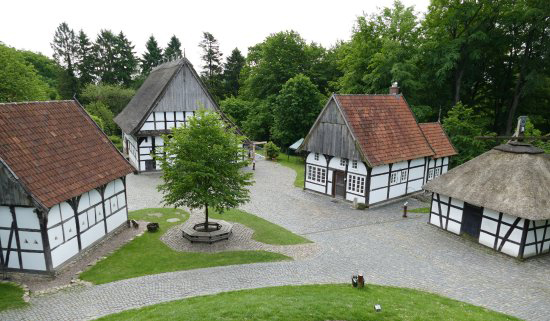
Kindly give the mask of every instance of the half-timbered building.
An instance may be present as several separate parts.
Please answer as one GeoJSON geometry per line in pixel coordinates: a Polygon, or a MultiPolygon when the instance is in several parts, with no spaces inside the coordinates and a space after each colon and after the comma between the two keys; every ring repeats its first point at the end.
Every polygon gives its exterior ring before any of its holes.
{"type": "Polygon", "coordinates": [[[540,149],[524,143],[511,142],[499,146],[451,170],[444,175],[427,183],[423,188],[432,192],[431,212],[429,223],[450,232],[460,235],[464,233],[474,237],[479,243],[511,256],[519,258],[525,258],[549,252],[550,248],[550,187],[550,155],[545,153],[540,149]]]}
{"type": "Polygon", "coordinates": [[[124,152],[131,164],[135,167],[137,172],[155,171],[160,169],[153,156],[161,154],[164,141],[161,135],[170,134],[172,128],[186,125],[187,121],[193,116],[197,110],[202,109],[218,112],[226,122],[241,135],[240,131],[222,112],[194,69],[191,63],[185,58],[164,63],[154,68],[138,91],[121,113],[114,118],[115,122],[122,128],[124,152]]]}
{"type": "Polygon", "coordinates": [[[53,273],[80,253],[113,232],[127,221],[125,176],[134,170],[79,104],[75,101],[50,101],[45,102],[10,103],[0,105],[0,266],[6,271],[53,273]]]}
{"type": "Polygon", "coordinates": [[[448,171],[449,157],[457,153],[438,123],[418,124],[404,97],[398,93],[396,85],[390,89],[391,95],[332,95],[301,145],[300,150],[306,152],[305,189],[369,205],[380,203],[420,191],[428,178],[428,172],[432,177],[448,171]]]}

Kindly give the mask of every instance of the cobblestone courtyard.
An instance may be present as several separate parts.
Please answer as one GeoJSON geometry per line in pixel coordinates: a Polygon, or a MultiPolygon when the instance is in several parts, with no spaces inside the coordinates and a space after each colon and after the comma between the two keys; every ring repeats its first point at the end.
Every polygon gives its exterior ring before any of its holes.
{"type": "MultiPolygon", "coordinates": [[[[366,275],[367,282],[420,289],[481,306],[529,320],[550,320],[550,255],[521,262],[498,253],[475,243],[428,225],[426,214],[413,214],[407,219],[401,218],[400,203],[363,211],[351,210],[348,203],[333,203],[330,198],[306,192],[293,187],[294,171],[271,162],[259,161],[255,175],[256,184],[252,188],[252,202],[241,208],[315,241],[320,249],[316,255],[295,261],[228,266],[160,274],[125,280],[97,286],[77,287],[51,294],[31,297],[30,307],[22,310],[9,310],[0,314],[0,320],[69,320],[90,319],[124,310],[182,298],[233,290],[282,285],[319,283],[349,282],[351,274],[360,271],[366,275]]],[[[128,202],[131,209],[160,206],[160,196],[155,189],[159,175],[129,175],[128,180],[128,202]]],[[[408,200],[412,207],[422,205],[414,200],[408,200]]]]}

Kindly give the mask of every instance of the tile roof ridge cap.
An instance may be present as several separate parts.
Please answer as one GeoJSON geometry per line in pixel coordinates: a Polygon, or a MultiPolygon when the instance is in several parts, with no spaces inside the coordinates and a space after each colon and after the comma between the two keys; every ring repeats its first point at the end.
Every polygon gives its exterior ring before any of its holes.
{"type": "Polygon", "coordinates": [[[30,101],[12,102],[6,102],[0,103],[0,106],[7,105],[17,105],[30,104],[49,103],[71,102],[75,101],[73,100],[47,100],[45,101],[30,101]]]}

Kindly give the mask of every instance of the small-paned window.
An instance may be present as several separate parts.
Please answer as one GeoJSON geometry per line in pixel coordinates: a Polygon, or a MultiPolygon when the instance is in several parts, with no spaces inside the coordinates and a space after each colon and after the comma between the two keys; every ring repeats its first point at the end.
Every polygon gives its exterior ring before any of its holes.
{"type": "Polygon", "coordinates": [[[360,175],[348,174],[348,191],[354,192],[357,194],[364,194],[365,188],[365,177],[360,175]]]}
{"type": "Polygon", "coordinates": [[[341,158],[340,161],[340,166],[345,167],[347,164],[347,159],[343,158],[341,158]]]}
{"type": "Polygon", "coordinates": [[[392,174],[391,172],[390,179],[390,184],[394,184],[398,183],[398,172],[393,172],[392,174]]]}
{"type": "Polygon", "coordinates": [[[355,160],[353,160],[352,163],[352,167],[353,169],[357,169],[358,165],[358,162],[355,160]]]}
{"type": "Polygon", "coordinates": [[[318,166],[308,165],[307,176],[307,180],[310,181],[319,183],[324,184],[326,183],[326,168],[323,168],[318,166]]]}
{"type": "Polygon", "coordinates": [[[404,170],[402,170],[401,173],[401,182],[406,182],[408,178],[408,170],[406,169],[404,170]]]}
{"type": "Polygon", "coordinates": [[[319,159],[319,153],[315,153],[314,157],[315,161],[318,161],[319,159]]]}
{"type": "Polygon", "coordinates": [[[432,180],[434,176],[434,169],[429,169],[428,174],[428,180],[432,180]]]}
{"type": "Polygon", "coordinates": [[[437,177],[441,175],[441,168],[439,167],[435,169],[435,177],[437,177]]]}

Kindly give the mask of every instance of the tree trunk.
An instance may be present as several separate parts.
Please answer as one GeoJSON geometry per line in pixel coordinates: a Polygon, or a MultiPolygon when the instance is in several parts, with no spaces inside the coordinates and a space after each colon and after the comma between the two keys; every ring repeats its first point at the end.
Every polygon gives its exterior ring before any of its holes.
{"type": "Polygon", "coordinates": [[[506,136],[510,136],[512,132],[512,128],[514,123],[515,116],[519,102],[520,96],[522,95],[524,87],[524,82],[522,73],[520,73],[520,78],[517,83],[514,90],[514,95],[513,99],[508,115],[506,126],[506,130],[505,134],[506,136]]]}
{"type": "Polygon", "coordinates": [[[205,204],[205,229],[208,230],[208,204],[205,204]]]}
{"type": "Polygon", "coordinates": [[[454,95],[453,106],[457,104],[460,100],[460,95],[461,83],[464,73],[465,66],[461,66],[459,70],[456,71],[455,76],[455,82],[454,91],[455,91],[454,95]]]}

